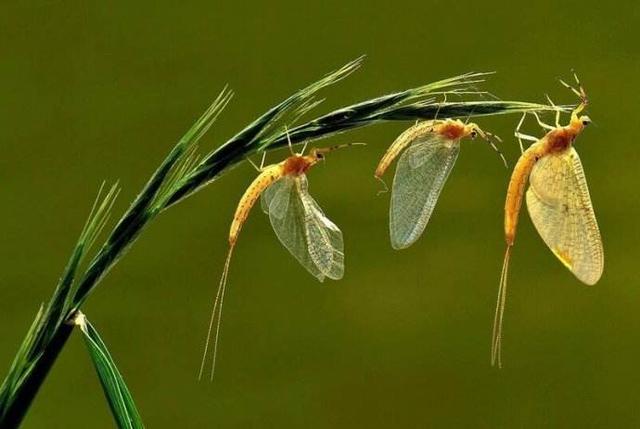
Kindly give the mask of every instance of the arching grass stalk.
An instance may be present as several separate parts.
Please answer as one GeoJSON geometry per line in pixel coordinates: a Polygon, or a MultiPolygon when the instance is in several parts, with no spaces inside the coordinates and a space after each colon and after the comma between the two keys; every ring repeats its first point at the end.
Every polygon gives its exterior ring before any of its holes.
{"type": "Polygon", "coordinates": [[[339,81],[357,69],[363,61],[359,58],[307,87],[300,90],[265,113],[224,144],[204,156],[199,163],[195,162],[196,145],[231,99],[232,93],[225,89],[211,106],[168,154],[141,192],[121,218],[85,269],[80,268],[93,242],[107,222],[112,204],[118,192],[116,185],[97,200],[52,297],[46,306],[41,307],[18,352],[0,390],[0,428],[11,428],[19,425],[52,366],[72,331],[78,310],[101,280],[139,236],[143,230],[158,214],[191,195],[252,154],[277,148],[287,144],[285,126],[289,126],[289,135],[294,144],[309,140],[317,140],[353,129],[389,121],[413,121],[421,119],[465,117],[557,109],[549,106],[530,103],[488,100],[465,102],[436,102],[436,97],[442,94],[483,95],[473,86],[483,81],[485,73],[470,73],[351,105],[297,125],[298,120],[321,103],[315,97],[320,90],[339,81]]]}

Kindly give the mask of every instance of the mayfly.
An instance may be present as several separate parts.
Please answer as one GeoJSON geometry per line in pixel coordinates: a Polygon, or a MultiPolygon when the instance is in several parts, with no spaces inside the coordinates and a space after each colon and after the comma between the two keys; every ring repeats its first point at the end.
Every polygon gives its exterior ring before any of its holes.
{"type": "Polygon", "coordinates": [[[588,104],[587,96],[576,75],[577,89],[562,81],[563,85],[580,97],[580,104],[572,111],[569,125],[560,126],[560,109],[556,111],[556,126],[545,125],[535,113],[534,115],[541,127],[549,131],[540,139],[523,134],[519,131],[527,114],[522,117],[515,133],[520,143],[522,154],[514,168],[508,187],[505,208],[505,219],[504,223],[506,247],[501,275],[493,329],[491,362],[501,367],[502,324],[506,297],[509,261],[515,238],[518,219],[527,181],[530,185],[526,193],[526,202],[530,217],[540,236],[555,255],[579,280],[588,285],[593,285],[599,280],[603,272],[604,260],[601,238],[580,159],[573,145],[575,139],[591,121],[589,117],[581,114],[588,104]],[[534,142],[527,150],[523,150],[522,139],[534,142]]]}
{"type": "Polygon", "coordinates": [[[403,132],[388,149],[377,166],[374,176],[380,180],[391,163],[403,151],[398,162],[393,182],[390,209],[390,234],[391,244],[394,249],[407,248],[421,236],[430,218],[445,183],[458,157],[461,139],[469,137],[473,139],[478,136],[488,142],[495,151],[499,154],[506,166],[506,161],[494,143],[494,139],[500,141],[498,137],[483,130],[474,123],[466,124],[460,120],[434,120],[418,123],[403,132]]]}
{"type": "Polygon", "coordinates": [[[337,280],[343,278],[344,268],[343,237],[341,231],[332,221],[328,219],[316,202],[309,194],[306,172],[324,158],[325,154],[334,150],[355,144],[351,143],[325,148],[313,148],[307,156],[300,153],[294,153],[280,163],[257,167],[259,174],[248,187],[237,205],[228,237],[229,248],[213,307],[203,356],[198,378],[201,380],[217,313],[217,319],[213,347],[213,358],[211,370],[211,380],[214,374],[223,304],[231,258],[242,227],[255,203],[260,197],[263,211],[269,216],[271,224],[279,240],[304,267],[321,282],[326,278],[337,280]]]}

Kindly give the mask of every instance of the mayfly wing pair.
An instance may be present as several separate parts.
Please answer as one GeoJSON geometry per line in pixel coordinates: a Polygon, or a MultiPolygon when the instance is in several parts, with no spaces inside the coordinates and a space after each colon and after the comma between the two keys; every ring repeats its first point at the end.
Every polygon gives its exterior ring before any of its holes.
{"type": "Polygon", "coordinates": [[[211,379],[214,373],[223,303],[231,258],[242,227],[255,203],[261,198],[262,209],[269,215],[270,221],[279,240],[302,265],[321,282],[326,278],[337,280],[343,277],[344,270],[343,238],[340,229],[328,219],[316,202],[309,194],[306,172],[324,158],[325,153],[351,145],[348,144],[319,149],[312,149],[309,155],[294,154],[283,161],[260,169],[260,174],[250,185],[242,196],[235,212],[229,235],[229,248],[212,311],[199,377],[202,377],[212,334],[214,339],[211,372],[211,379]],[[217,327],[213,333],[214,322],[217,327]]]}
{"type": "Polygon", "coordinates": [[[339,228],[330,220],[326,216],[312,197],[308,194],[308,183],[305,173],[298,175],[292,175],[284,177],[265,190],[262,195],[262,210],[269,215],[271,224],[280,241],[305,268],[320,281],[329,278],[335,280],[342,279],[344,272],[344,247],[342,234],[339,228]]]}
{"type": "Polygon", "coordinates": [[[502,325],[506,296],[509,261],[516,234],[517,223],[527,181],[529,185],[525,198],[530,218],[541,237],[556,256],[579,280],[588,285],[593,285],[601,278],[604,265],[603,246],[580,158],[572,145],[575,139],[591,121],[588,117],[579,115],[587,107],[587,97],[576,76],[579,90],[561,82],[581,98],[581,104],[572,112],[569,125],[560,126],[558,110],[555,126],[544,124],[536,114],[537,123],[549,131],[540,139],[520,133],[519,129],[525,119],[524,114],[515,134],[517,138],[534,142],[529,148],[523,152],[514,169],[509,183],[505,207],[505,231],[506,249],[500,281],[494,324],[492,344],[492,363],[501,366],[502,325]]]}
{"type": "Polygon", "coordinates": [[[421,236],[433,212],[439,196],[459,154],[461,139],[468,137],[473,138],[479,136],[488,142],[500,155],[504,159],[492,140],[495,136],[480,129],[476,124],[470,123],[466,124],[459,120],[433,120],[416,124],[402,133],[389,148],[378,164],[375,173],[376,178],[381,179],[390,164],[400,155],[393,180],[390,209],[390,237],[392,247],[396,249],[407,248],[421,236]]]}

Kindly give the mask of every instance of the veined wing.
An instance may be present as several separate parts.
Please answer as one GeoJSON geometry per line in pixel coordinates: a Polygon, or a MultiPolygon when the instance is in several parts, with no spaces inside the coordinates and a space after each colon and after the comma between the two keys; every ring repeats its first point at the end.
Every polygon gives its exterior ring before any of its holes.
{"type": "Polygon", "coordinates": [[[393,184],[390,209],[390,234],[392,247],[396,249],[406,248],[415,242],[423,232],[429,220],[444,185],[454,165],[459,153],[460,141],[447,139],[431,133],[426,136],[422,136],[416,139],[400,158],[397,166],[393,184]]]}
{"type": "Polygon", "coordinates": [[[305,175],[298,176],[287,176],[270,186],[262,195],[262,207],[269,215],[271,223],[280,241],[301,264],[313,275],[321,281],[326,277],[333,279],[341,279],[344,272],[344,249],[342,234],[338,227],[327,218],[315,201],[308,193],[308,183],[305,175]]]}
{"type": "Polygon", "coordinates": [[[344,274],[344,246],[342,233],[338,227],[330,220],[326,216],[316,202],[308,192],[308,183],[305,175],[301,175],[297,177],[296,182],[298,189],[298,196],[302,202],[305,209],[305,228],[309,253],[312,259],[321,272],[327,277],[336,280],[341,279],[344,274]]]}
{"type": "Polygon", "coordinates": [[[535,164],[530,175],[530,186],[526,194],[527,206],[532,222],[547,245],[566,267],[580,280],[589,285],[595,284],[599,279],[603,271],[604,258],[601,238],[580,159],[572,146],[569,150],[543,157],[535,164]]]}
{"type": "Polygon", "coordinates": [[[278,217],[283,217],[288,208],[290,191],[293,184],[292,177],[288,176],[284,176],[283,178],[275,182],[262,192],[261,197],[261,208],[265,214],[270,215],[271,206],[274,202],[274,198],[278,196],[275,204],[273,207],[274,212],[277,212],[278,217]]]}

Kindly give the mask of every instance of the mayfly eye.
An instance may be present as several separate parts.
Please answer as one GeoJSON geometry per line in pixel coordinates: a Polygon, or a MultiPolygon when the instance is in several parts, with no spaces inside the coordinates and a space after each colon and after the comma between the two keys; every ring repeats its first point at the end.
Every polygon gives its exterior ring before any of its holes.
{"type": "Polygon", "coordinates": [[[585,127],[586,126],[590,124],[590,121],[586,120],[583,120],[582,123],[585,127]]]}
{"type": "Polygon", "coordinates": [[[470,135],[471,135],[471,138],[476,138],[477,134],[477,132],[476,131],[472,131],[470,135]]]}

